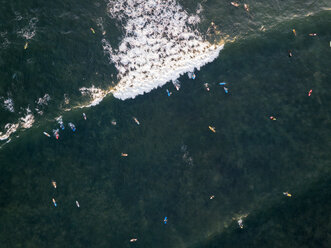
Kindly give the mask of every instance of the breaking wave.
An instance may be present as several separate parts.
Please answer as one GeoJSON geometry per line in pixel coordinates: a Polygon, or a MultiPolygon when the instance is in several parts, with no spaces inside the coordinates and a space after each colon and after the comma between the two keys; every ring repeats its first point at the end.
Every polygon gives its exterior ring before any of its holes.
{"type": "Polygon", "coordinates": [[[121,22],[125,32],[124,36],[117,49],[113,49],[110,44],[106,39],[101,40],[105,52],[118,71],[119,82],[112,91],[113,95],[117,98],[124,100],[130,98],[134,98],[139,95],[149,92],[153,89],[163,85],[169,81],[175,81],[181,75],[201,67],[217,58],[224,45],[215,45],[205,41],[200,33],[194,26],[201,21],[198,15],[202,10],[201,6],[198,6],[197,13],[191,16],[174,0],[110,0],[108,4],[108,12],[111,18],[115,19],[121,22]]]}

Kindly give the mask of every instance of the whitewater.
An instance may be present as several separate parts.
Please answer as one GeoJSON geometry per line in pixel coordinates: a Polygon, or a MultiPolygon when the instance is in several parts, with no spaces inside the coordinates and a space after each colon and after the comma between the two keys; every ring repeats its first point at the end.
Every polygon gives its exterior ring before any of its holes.
{"type": "Polygon", "coordinates": [[[202,11],[200,5],[194,15],[190,15],[174,0],[162,1],[164,0],[111,0],[108,4],[108,12],[111,18],[121,23],[124,31],[124,36],[117,49],[113,49],[109,42],[105,39],[102,40],[103,49],[109,57],[110,62],[114,64],[118,72],[118,76],[119,82],[111,91],[115,97],[123,100],[136,97],[163,85],[170,81],[174,81],[185,73],[200,69],[201,67],[217,58],[223,45],[212,44],[204,40],[202,34],[196,29],[196,24],[200,22],[200,18],[198,14],[202,11]]]}

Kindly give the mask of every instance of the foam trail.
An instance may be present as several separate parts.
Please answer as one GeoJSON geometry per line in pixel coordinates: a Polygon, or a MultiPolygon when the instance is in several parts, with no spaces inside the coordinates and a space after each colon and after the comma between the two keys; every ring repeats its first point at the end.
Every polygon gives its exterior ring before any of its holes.
{"type": "Polygon", "coordinates": [[[14,103],[12,99],[10,98],[6,99],[3,101],[4,108],[8,110],[13,113],[14,111],[14,103]]]}
{"type": "Polygon", "coordinates": [[[32,114],[30,109],[28,107],[26,110],[27,112],[25,116],[25,117],[20,118],[22,128],[23,128],[27,129],[32,127],[33,123],[35,122],[33,114],[32,114]]]}
{"type": "Polygon", "coordinates": [[[93,85],[89,88],[83,87],[79,89],[82,95],[85,96],[89,96],[91,100],[89,104],[85,105],[79,106],[79,108],[89,107],[94,106],[100,103],[103,99],[110,91],[104,90],[97,88],[93,85]]]}
{"type": "Polygon", "coordinates": [[[217,58],[224,45],[213,45],[203,40],[202,36],[198,30],[194,29],[194,25],[200,22],[200,18],[197,14],[203,10],[199,7],[195,15],[189,16],[183,8],[173,0],[110,0],[108,4],[108,11],[111,17],[120,21],[123,25],[125,33],[124,37],[120,44],[118,49],[112,49],[109,43],[106,39],[102,40],[104,50],[118,71],[119,82],[111,92],[117,98],[124,100],[130,98],[134,98],[138,95],[149,92],[153,89],[163,85],[169,81],[174,81],[183,74],[198,69],[217,58]]]}
{"type": "Polygon", "coordinates": [[[0,133],[0,140],[5,140],[9,138],[12,133],[16,132],[17,128],[18,130],[19,124],[17,123],[18,124],[11,123],[7,123],[5,126],[5,131],[6,129],[5,133],[1,132],[0,133]]]}

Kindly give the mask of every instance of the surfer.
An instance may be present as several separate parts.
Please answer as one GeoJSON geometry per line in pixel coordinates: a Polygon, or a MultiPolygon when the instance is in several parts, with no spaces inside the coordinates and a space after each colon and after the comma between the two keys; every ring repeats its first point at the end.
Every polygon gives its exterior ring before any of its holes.
{"type": "Polygon", "coordinates": [[[137,123],[135,124],[140,125],[140,123],[136,117],[133,117],[133,120],[137,123]]]}
{"type": "Polygon", "coordinates": [[[312,88],[308,93],[308,96],[311,96],[312,92],[312,88]]]}
{"type": "Polygon", "coordinates": [[[74,124],[70,122],[69,124],[68,122],[68,125],[72,130],[74,133],[76,130],[76,128],[74,124]]]}
{"type": "Polygon", "coordinates": [[[91,26],[90,30],[91,30],[94,35],[95,33],[95,31],[91,26]]]}
{"type": "Polygon", "coordinates": [[[57,207],[57,204],[54,198],[52,198],[52,201],[55,207],[57,207]]]}
{"type": "Polygon", "coordinates": [[[283,196],[284,195],[288,197],[289,197],[293,196],[291,194],[287,192],[283,192],[283,196]]]}
{"type": "Polygon", "coordinates": [[[178,80],[174,80],[176,81],[173,81],[173,85],[174,85],[177,91],[179,91],[180,87],[180,82],[178,80]]]}
{"type": "Polygon", "coordinates": [[[296,30],[294,28],[292,31],[295,36],[296,36],[296,30]]]}
{"type": "Polygon", "coordinates": [[[48,132],[44,132],[42,133],[48,137],[51,137],[50,134],[46,133],[48,132]]]}
{"type": "Polygon", "coordinates": [[[56,182],[53,180],[52,183],[53,187],[56,188],[57,188],[56,182]]]}
{"type": "Polygon", "coordinates": [[[166,216],[164,219],[164,224],[167,224],[168,218],[166,216]]]}
{"type": "Polygon", "coordinates": [[[197,77],[196,76],[193,72],[192,78],[193,80],[197,77]]]}
{"type": "Polygon", "coordinates": [[[79,209],[80,207],[80,205],[78,201],[76,199],[76,205],[79,209]]]}
{"type": "Polygon", "coordinates": [[[204,85],[207,91],[211,91],[210,90],[208,83],[205,83],[204,85]]]}
{"type": "Polygon", "coordinates": [[[216,196],[212,195],[210,196],[210,200],[214,199],[215,197],[216,196]]]}
{"type": "Polygon", "coordinates": [[[248,4],[244,4],[244,8],[248,13],[249,11],[249,5],[248,4]]]}
{"type": "Polygon", "coordinates": [[[115,126],[116,124],[117,126],[117,123],[114,119],[113,121],[112,119],[111,124],[115,126]]]}
{"type": "Polygon", "coordinates": [[[55,129],[57,130],[53,130],[53,133],[56,139],[58,140],[59,138],[59,129],[55,129]]]}
{"type": "Polygon", "coordinates": [[[227,84],[226,82],[223,82],[219,83],[219,85],[223,86],[227,84]]]}
{"type": "Polygon", "coordinates": [[[317,36],[317,33],[310,33],[309,36],[313,36],[311,37],[317,36]]]}
{"type": "Polygon", "coordinates": [[[26,50],[28,47],[28,42],[26,42],[24,46],[24,50],[26,50]]]}
{"type": "Polygon", "coordinates": [[[126,153],[121,153],[122,158],[123,157],[127,157],[129,155],[126,153]]]}
{"type": "Polygon", "coordinates": [[[274,121],[277,119],[273,116],[270,116],[269,118],[274,121]]]}
{"type": "Polygon", "coordinates": [[[83,113],[83,117],[85,121],[87,118],[85,113],[83,113]]]}
{"type": "Polygon", "coordinates": [[[292,57],[292,53],[291,50],[288,50],[288,53],[289,57],[292,57]]]}
{"type": "Polygon", "coordinates": [[[63,131],[65,128],[63,122],[58,123],[60,124],[60,127],[63,131]]]}
{"type": "Polygon", "coordinates": [[[223,87],[226,94],[229,92],[228,89],[229,88],[223,87]]]}
{"type": "Polygon", "coordinates": [[[170,97],[172,93],[173,92],[169,92],[168,88],[167,90],[166,88],[167,95],[170,97]]]}
{"type": "Polygon", "coordinates": [[[136,242],[137,240],[137,238],[134,238],[130,239],[130,242],[136,242]]]}
{"type": "Polygon", "coordinates": [[[209,128],[212,132],[216,133],[216,131],[215,127],[209,126],[209,128]]]}
{"type": "Polygon", "coordinates": [[[243,220],[241,219],[240,220],[239,218],[238,223],[239,226],[242,230],[244,226],[243,225],[243,220]]]}
{"type": "Polygon", "coordinates": [[[232,5],[236,7],[239,7],[239,4],[235,2],[231,2],[231,6],[232,5]]]}

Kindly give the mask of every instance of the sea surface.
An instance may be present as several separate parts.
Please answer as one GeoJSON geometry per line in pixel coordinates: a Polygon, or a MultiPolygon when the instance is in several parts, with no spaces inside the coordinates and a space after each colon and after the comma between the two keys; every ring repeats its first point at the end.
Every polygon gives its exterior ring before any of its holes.
{"type": "Polygon", "coordinates": [[[327,0],[306,0],[236,1],[237,7],[226,0],[108,0],[82,1],[0,0],[0,247],[118,247],[197,248],[242,247],[331,247],[331,2],[327,0]],[[70,128],[69,123],[75,124],[75,132],[70,128]]]}

